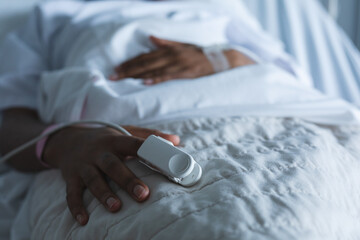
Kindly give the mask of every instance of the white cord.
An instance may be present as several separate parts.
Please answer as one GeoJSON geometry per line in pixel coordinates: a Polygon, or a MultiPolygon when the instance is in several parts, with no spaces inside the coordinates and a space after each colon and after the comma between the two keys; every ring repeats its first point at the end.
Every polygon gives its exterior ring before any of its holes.
{"type": "Polygon", "coordinates": [[[0,164],[4,163],[12,157],[22,151],[41,140],[41,139],[54,133],[66,127],[67,127],[80,124],[93,124],[106,126],[114,129],[119,131],[128,136],[132,136],[127,130],[120,126],[112,123],[100,121],[89,121],[86,120],[82,121],[78,121],[67,123],[60,124],[55,128],[33,139],[13,150],[7,154],[0,158],[0,164]]]}

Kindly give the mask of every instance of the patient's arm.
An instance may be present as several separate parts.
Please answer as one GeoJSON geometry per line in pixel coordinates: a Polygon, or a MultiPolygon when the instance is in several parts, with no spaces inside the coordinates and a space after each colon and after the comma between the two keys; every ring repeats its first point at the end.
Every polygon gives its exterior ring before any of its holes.
{"type": "MultiPolygon", "coordinates": [[[[39,120],[35,111],[23,108],[17,108],[15,109],[10,109],[3,112],[3,121],[2,125],[0,129],[0,151],[3,155],[15,148],[39,135],[47,126],[39,120]]],[[[36,159],[35,150],[35,146],[28,148],[11,158],[8,163],[15,168],[21,171],[39,171],[46,168],[36,159]]]]}
{"type": "MultiPolygon", "coordinates": [[[[110,188],[105,178],[105,175],[115,182],[135,200],[139,202],[145,201],[149,196],[150,192],[148,187],[130,171],[123,162],[127,156],[135,156],[138,149],[143,142],[145,138],[152,134],[158,135],[171,141],[176,145],[180,143],[178,136],[174,135],[165,134],[155,130],[140,128],[132,126],[126,126],[125,128],[134,136],[126,136],[112,129],[103,128],[70,127],[62,130],[50,136],[45,147],[43,155],[43,160],[52,167],[60,169],[67,186],[67,202],[70,210],[74,218],[83,226],[87,223],[89,216],[83,204],[82,196],[85,188],[89,188],[92,194],[111,212],[115,212],[119,210],[121,206],[121,201],[117,196],[110,188]]],[[[40,121],[35,111],[31,110],[18,108],[4,111],[3,122],[0,132],[0,140],[1,152],[5,154],[18,146],[40,134],[47,126],[40,121]]],[[[15,168],[22,171],[38,171],[46,169],[37,159],[35,152],[35,145],[10,159],[8,163],[15,168]]]]}
{"type": "MultiPolygon", "coordinates": [[[[145,84],[149,85],[158,83],[173,79],[182,78],[194,78],[203,76],[213,74],[214,70],[211,64],[204,54],[201,48],[194,45],[187,44],[161,39],[151,36],[150,38],[154,44],[159,48],[151,53],[143,54],[122,64],[115,69],[116,74],[110,77],[113,80],[118,80],[129,77],[134,78],[143,78],[145,84]]],[[[252,64],[255,64],[252,60],[243,54],[235,50],[229,49],[231,50],[225,50],[224,53],[229,63],[231,68],[252,64]]]]}

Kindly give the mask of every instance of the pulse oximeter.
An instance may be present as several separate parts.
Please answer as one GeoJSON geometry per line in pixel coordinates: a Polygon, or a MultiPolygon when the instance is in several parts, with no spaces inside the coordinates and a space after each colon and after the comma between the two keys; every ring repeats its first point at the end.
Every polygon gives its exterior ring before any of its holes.
{"type": "Polygon", "coordinates": [[[140,158],[140,162],[144,164],[153,170],[158,172],[168,177],[172,181],[186,187],[189,187],[197,183],[200,179],[202,175],[202,169],[200,165],[195,161],[191,155],[180,149],[174,146],[173,143],[155,135],[150,135],[144,142],[139,149],[137,153],[140,158]]]}

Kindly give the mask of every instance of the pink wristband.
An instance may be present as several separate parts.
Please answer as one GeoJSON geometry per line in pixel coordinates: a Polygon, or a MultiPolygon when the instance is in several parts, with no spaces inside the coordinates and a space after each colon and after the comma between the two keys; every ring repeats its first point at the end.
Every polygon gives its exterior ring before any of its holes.
{"type": "MultiPolygon", "coordinates": [[[[42,158],[43,152],[47,142],[49,136],[46,136],[42,138],[42,139],[37,142],[36,147],[36,155],[39,161],[44,167],[48,168],[52,168],[51,166],[44,162],[42,158]]],[[[59,126],[57,123],[46,128],[42,133],[43,134],[45,134],[49,132],[59,126]]]]}

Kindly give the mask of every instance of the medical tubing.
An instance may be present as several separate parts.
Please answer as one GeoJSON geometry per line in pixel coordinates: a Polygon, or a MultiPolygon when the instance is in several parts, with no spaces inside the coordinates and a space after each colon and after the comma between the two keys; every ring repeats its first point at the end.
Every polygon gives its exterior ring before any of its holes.
{"type": "Polygon", "coordinates": [[[81,124],[82,125],[86,124],[97,125],[101,125],[115,129],[128,136],[132,136],[127,130],[120,126],[109,122],[90,120],[80,120],[82,121],[77,121],[66,123],[59,124],[58,126],[46,132],[18,147],[0,158],[0,164],[2,164],[9,160],[10,158],[24,150],[32,145],[36,144],[39,141],[45,137],[46,137],[64,128],[72,126],[81,124]]]}
{"type": "Polygon", "coordinates": [[[229,49],[227,46],[228,45],[212,45],[214,46],[204,47],[202,50],[204,54],[211,64],[215,72],[221,72],[230,69],[230,64],[228,60],[223,51],[229,49]]]}

